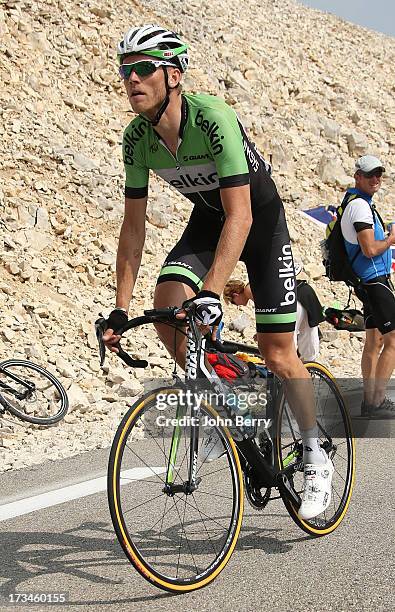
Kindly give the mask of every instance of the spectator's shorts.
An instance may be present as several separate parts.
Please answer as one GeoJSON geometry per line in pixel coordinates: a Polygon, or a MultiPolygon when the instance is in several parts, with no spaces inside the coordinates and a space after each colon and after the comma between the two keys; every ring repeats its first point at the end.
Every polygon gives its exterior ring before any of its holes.
{"type": "Polygon", "coordinates": [[[365,325],[366,329],[371,329],[378,328],[382,335],[395,330],[395,296],[393,287],[391,281],[386,276],[380,276],[362,284],[362,287],[356,290],[357,297],[362,301],[363,305],[365,325]]]}

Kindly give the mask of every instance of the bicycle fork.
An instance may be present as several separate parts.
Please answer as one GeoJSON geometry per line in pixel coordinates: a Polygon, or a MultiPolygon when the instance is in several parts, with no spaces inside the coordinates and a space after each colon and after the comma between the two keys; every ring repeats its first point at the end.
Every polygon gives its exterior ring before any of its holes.
{"type": "Polygon", "coordinates": [[[180,484],[175,484],[174,482],[177,475],[177,458],[182,432],[182,428],[179,424],[180,420],[187,415],[188,406],[177,406],[176,419],[177,423],[174,427],[173,431],[166,476],[166,482],[164,492],[171,496],[176,493],[180,493],[190,494],[194,492],[201,480],[197,475],[199,443],[199,428],[200,414],[196,414],[201,411],[192,405],[191,410],[192,415],[191,420],[191,429],[189,455],[189,461],[188,480],[180,484]]]}
{"type": "Polygon", "coordinates": [[[170,496],[174,496],[175,493],[184,493],[188,495],[194,492],[201,481],[201,477],[197,477],[198,465],[199,441],[199,433],[201,412],[200,405],[196,406],[194,400],[195,392],[197,388],[196,383],[199,368],[197,364],[197,356],[200,354],[204,360],[204,352],[198,350],[202,344],[202,340],[196,341],[197,334],[189,330],[187,338],[186,365],[186,379],[191,382],[192,390],[188,389],[189,393],[186,393],[187,403],[181,402],[177,405],[176,414],[176,424],[173,430],[168,463],[164,492],[170,496]],[[174,483],[177,474],[176,470],[177,458],[182,432],[182,428],[179,421],[190,413],[190,438],[189,459],[188,480],[180,484],[174,483]]]}

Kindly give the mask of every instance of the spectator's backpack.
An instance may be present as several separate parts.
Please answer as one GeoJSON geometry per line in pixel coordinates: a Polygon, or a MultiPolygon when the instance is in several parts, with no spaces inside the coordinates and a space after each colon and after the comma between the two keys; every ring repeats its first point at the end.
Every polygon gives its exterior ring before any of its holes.
{"type": "Polygon", "coordinates": [[[336,210],[336,218],[327,225],[326,232],[326,238],[321,243],[323,262],[326,271],[326,275],[330,281],[343,281],[349,286],[355,287],[359,285],[360,280],[353,270],[352,265],[361,250],[357,250],[351,261],[347,254],[341,229],[341,219],[345,209],[349,202],[358,197],[363,197],[357,194],[346,193],[341,205],[336,210]]]}

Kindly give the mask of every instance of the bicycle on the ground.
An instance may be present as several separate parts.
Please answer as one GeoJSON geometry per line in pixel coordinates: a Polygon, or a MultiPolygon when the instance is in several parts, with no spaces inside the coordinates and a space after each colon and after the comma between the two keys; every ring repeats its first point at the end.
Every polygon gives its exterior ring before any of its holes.
{"type": "MultiPolygon", "coordinates": [[[[229,409],[229,386],[207,367],[206,352],[259,354],[257,348],[231,342],[211,341],[201,335],[197,327],[193,302],[187,313],[187,341],[185,379],[175,376],[172,383],[147,392],[132,405],[120,423],[111,448],[108,471],[108,499],[114,529],[126,556],[145,579],[159,588],[176,593],[188,592],[206,586],[224,569],[234,550],[242,524],[244,489],[248,501],[255,509],[262,510],[270,500],[281,497],[290,516],[303,531],[316,538],[334,532],[345,516],[350,500],[354,481],[355,453],[350,421],[342,396],[330,372],[318,363],[307,364],[313,383],[317,407],[317,416],[321,446],[334,462],[335,468],[332,484],[332,501],[326,511],[311,520],[302,520],[298,516],[303,478],[303,449],[298,427],[287,402],[281,380],[269,372],[265,393],[266,425],[256,427],[252,436],[246,418],[243,424],[235,425],[239,408],[229,409]],[[214,429],[222,446],[220,456],[211,462],[207,448],[208,430],[214,429]],[[273,489],[278,491],[278,496],[272,496],[273,489]]],[[[179,308],[163,308],[145,311],[144,315],[128,321],[118,333],[151,323],[161,323],[173,326],[180,332],[179,308]]],[[[132,367],[146,367],[147,361],[132,358],[119,344],[119,357],[132,367]]],[[[102,318],[95,322],[102,364],[105,352],[102,336],[106,321],[102,318]]]]}
{"type": "Polygon", "coordinates": [[[47,426],[52,425],[63,419],[67,412],[69,403],[67,394],[63,386],[55,376],[41,366],[27,360],[17,359],[10,359],[0,363],[0,415],[7,411],[22,420],[33,424],[47,426]]]}

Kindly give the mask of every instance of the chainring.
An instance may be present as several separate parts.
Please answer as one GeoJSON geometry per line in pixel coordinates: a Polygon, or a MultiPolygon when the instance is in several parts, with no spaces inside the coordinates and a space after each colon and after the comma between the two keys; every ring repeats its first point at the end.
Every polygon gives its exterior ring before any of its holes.
{"type": "Polygon", "coordinates": [[[248,502],[255,510],[261,511],[265,508],[270,498],[271,494],[271,488],[263,488],[261,489],[255,485],[253,478],[249,474],[250,470],[247,468],[244,474],[245,493],[248,502]]]}

